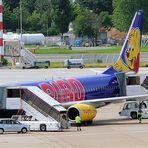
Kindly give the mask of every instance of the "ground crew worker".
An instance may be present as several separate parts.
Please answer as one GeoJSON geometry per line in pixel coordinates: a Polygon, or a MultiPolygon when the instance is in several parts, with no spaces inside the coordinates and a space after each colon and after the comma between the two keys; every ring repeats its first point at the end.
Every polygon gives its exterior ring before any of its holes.
{"type": "Polygon", "coordinates": [[[77,116],[75,118],[76,125],[77,127],[77,131],[80,130],[81,132],[81,119],[79,115],[77,113],[77,116]]]}
{"type": "Polygon", "coordinates": [[[139,123],[142,123],[142,110],[140,108],[138,111],[138,117],[139,123]]]}

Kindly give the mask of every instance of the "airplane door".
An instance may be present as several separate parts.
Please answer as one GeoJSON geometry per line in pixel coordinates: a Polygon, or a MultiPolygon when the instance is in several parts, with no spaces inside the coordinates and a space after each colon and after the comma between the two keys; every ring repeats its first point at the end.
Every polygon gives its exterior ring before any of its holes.
{"type": "Polygon", "coordinates": [[[130,103],[125,103],[123,108],[121,112],[121,115],[124,116],[129,116],[130,118],[130,111],[132,107],[132,104],[130,103]]]}

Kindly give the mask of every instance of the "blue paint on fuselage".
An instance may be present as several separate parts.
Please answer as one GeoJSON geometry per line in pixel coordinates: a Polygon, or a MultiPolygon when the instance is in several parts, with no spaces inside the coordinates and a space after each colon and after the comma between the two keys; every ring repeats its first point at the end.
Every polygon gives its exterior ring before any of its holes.
{"type": "MultiPolygon", "coordinates": [[[[89,100],[102,98],[106,98],[119,96],[119,91],[120,93],[119,87],[119,83],[118,85],[117,79],[114,74],[112,75],[101,74],[97,76],[77,77],[73,77],[73,78],[78,80],[83,86],[85,91],[85,96],[84,100],[89,100]]],[[[40,84],[42,83],[46,83],[51,85],[51,82],[54,81],[59,80],[59,79],[55,79],[55,80],[48,80],[35,82],[25,83],[17,84],[17,86],[36,86],[40,88],[40,84]]],[[[61,79],[60,80],[65,80],[67,79],[61,79]]]]}
{"type": "Polygon", "coordinates": [[[85,90],[85,100],[95,99],[104,98],[119,96],[119,86],[117,80],[117,78],[113,75],[103,75],[101,76],[96,76],[84,78],[77,78],[82,84],[84,86],[85,90]]]}

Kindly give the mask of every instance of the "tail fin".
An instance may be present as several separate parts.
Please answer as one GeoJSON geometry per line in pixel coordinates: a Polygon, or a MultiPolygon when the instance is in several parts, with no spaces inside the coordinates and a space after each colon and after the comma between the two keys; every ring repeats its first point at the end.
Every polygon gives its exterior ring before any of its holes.
{"type": "Polygon", "coordinates": [[[118,59],[113,66],[108,69],[103,73],[106,74],[111,74],[119,72],[127,72],[132,71],[136,73],[137,73],[139,69],[140,57],[140,49],[141,41],[142,31],[143,15],[143,11],[141,10],[139,10],[136,12],[129,30],[122,48],[118,59]]]}

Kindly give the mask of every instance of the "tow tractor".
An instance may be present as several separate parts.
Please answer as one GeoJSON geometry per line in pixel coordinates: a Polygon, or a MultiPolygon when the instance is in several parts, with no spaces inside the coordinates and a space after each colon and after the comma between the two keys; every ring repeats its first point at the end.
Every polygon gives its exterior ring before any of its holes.
{"type": "Polygon", "coordinates": [[[148,101],[141,101],[143,102],[137,101],[127,101],[123,106],[120,112],[119,113],[120,116],[126,116],[133,119],[137,119],[138,111],[140,108],[142,111],[142,117],[144,118],[148,118],[148,101]]]}
{"type": "Polygon", "coordinates": [[[23,69],[27,69],[36,68],[34,69],[42,68],[46,68],[46,69],[50,67],[50,61],[34,61],[33,64],[25,64],[25,63],[21,65],[21,68],[23,69]]]}

